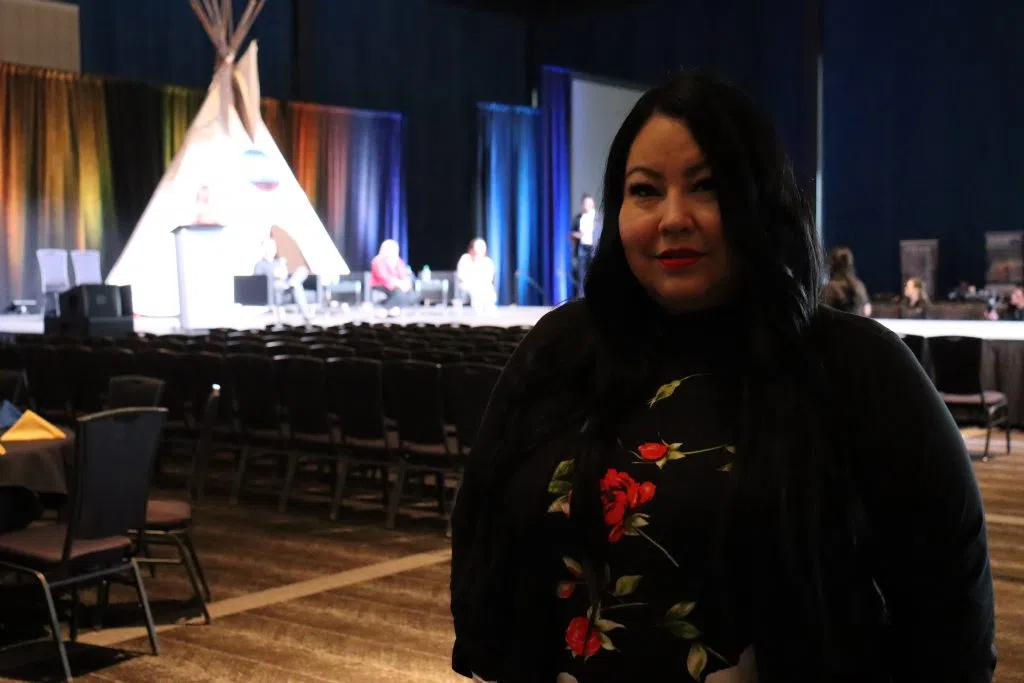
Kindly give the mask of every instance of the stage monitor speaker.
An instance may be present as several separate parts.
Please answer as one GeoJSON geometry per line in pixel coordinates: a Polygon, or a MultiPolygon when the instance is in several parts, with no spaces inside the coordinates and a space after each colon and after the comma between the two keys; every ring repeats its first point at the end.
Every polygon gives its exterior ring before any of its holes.
{"type": "Polygon", "coordinates": [[[132,297],[132,290],[130,285],[125,285],[118,288],[120,291],[121,316],[130,317],[134,316],[132,297]]]}
{"type": "Polygon", "coordinates": [[[111,285],[87,284],[74,287],[60,294],[60,318],[65,319],[114,318],[122,317],[122,295],[119,288],[111,285]]]}

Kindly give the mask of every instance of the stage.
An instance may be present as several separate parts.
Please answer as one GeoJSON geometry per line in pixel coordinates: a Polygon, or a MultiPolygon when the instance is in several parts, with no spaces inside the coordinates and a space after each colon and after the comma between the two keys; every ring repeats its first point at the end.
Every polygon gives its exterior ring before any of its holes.
{"type": "MultiPolygon", "coordinates": [[[[419,323],[509,327],[534,325],[540,317],[551,309],[547,307],[531,307],[501,306],[491,313],[477,312],[469,308],[416,307],[402,310],[397,317],[383,317],[380,311],[367,310],[363,308],[335,309],[315,315],[309,324],[314,326],[333,327],[353,322],[366,323],[415,324],[419,323]]],[[[221,327],[235,329],[261,329],[277,323],[299,326],[304,322],[297,313],[286,313],[279,319],[267,309],[235,306],[228,311],[221,327]]],[[[0,334],[6,335],[43,334],[43,319],[41,315],[9,315],[0,315],[0,334]]],[[[155,335],[201,333],[202,330],[185,331],[180,328],[178,318],[156,318],[139,316],[135,318],[135,332],[155,335]]]]}
{"type": "MultiPolygon", "coordinates": [[[[484,325],[505,327],[534,325],[551,308],[538,306],[523,307],[501,306],[491,313],[479,313],[468,308],[430,307],[403,309],[398,317],[383,317],[380,311],[371,311],[361,308],[335,309],[315,315],[311,322],[313,326],[332,327],[352,322],[367,323],[413,324],[422,323],[479,326],[484,325]]],[[[1024,341],[1024,323],[980,320],[923,320],[879,319],[878,322],[898,334],[928,337],[943,336],[970,336],[992,341],[1024,341]]],[[[294,313],[286,313],[279,319],[265,308],[236,307],[228,312],[221,327],[236,329],[261,329],[278,322],[295,326],[303,324],[301,317],[294,313]]],[[[0,315],[0,334],[43,334],[43,320],[41,315],[9,315],[0,315]]],[[[161,318],[137,317],[135,321],[136,332],[158,335],[189,333],[180,329],[178,318],[161,318]]]]}

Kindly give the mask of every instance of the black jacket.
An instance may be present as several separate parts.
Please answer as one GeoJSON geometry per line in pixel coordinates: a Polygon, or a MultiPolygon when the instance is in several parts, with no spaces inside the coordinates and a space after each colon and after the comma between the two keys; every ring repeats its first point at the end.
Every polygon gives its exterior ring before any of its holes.
{"type": "MultiPolygon", "coordinates": [[[[821,353],[846,423],[846,436],[856,441],[856,486],[874,542],[863,560],[869,574],[866,584],[851,589],[850,593],[880,594],[879,626],[867,634],[886,655],[876,655],[862,667],[873,672],[870,681],[979,683],[990,681],[995,667],[993,594],[984,517],[979,490],[960,433],[918,362],[898,337],[871,320],[821,308],[814,322],[821,353]]],[[[512,471],[530,466],[529,459],[515,459],[519,446],[498,447],[507,436],[505,423],[522,377],[531,371],[537,352],[556,343],[571,348],[595,332],[583,302],[571,302],[546,315],[522,343],[505,370],[495,390],[471,457],[453,516],[452,608],[456,635],[452,668],[466,676],[476,674],[501,683],[549,683],[554,677],[548,657],[552,649],[563,646],[557,629],[546,629],[552,593],[530,547],[517,532],[519,501],[509,501],[506,484],[512,471]]],[[[531,411],[549,411],[572,405],[571,398],[552,393],[530,399],[531,411]]],[[[517,433],[530,434],[530,424],[518,426],[517,433]]],[[[575,415],[566,414],[565,425],[575,425],[575,415]]],[[[538,473],[538,482],[546,482],[546,471],[538,473]]]]}

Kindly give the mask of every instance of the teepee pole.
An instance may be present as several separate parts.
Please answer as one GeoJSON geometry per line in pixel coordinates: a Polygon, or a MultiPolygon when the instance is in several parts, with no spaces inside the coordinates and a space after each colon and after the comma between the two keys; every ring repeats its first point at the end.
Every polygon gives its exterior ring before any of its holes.
{"type": "Polygon", "coordinates": [[[243,15],[237,26],[232,40],[230,45],[231,53],[236,54],[240,47],[242,42],[250,30],[257,17],[265,4],[266,0],[250,0],[243,15]]]}
{"type": "Polygon", "coordinates": [[[232,42],[233,34],[232,28],[234,23],[233,16],[232,0],[222,0],[220,12],[221,14],[221,25],[223,33],[223,39],[225,47],[233,59],[236,50],[229,49],[232,42]]]}
{"type": "Polygon", "coordinates": [[[190,4],[201,23],[204,29],[217,48],[219,52],[223,52],[220,43],[219,32],[213,24],[210,17],[206,13],[204,7],[200,4],[200,0],[190,0],[190,4]]]}

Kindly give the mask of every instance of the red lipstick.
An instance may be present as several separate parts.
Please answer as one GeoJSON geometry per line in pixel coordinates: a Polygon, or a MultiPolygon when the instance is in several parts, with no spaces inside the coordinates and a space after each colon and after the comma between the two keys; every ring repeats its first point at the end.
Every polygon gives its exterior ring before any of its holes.
{"type": "Polygon", "coordinates": [[[691,267],[698,263],[705,254],[701,252],[691,249],[669,249],[661,252],[656,256],[662,266],[669,270],[678,270],[691,267]]]}

